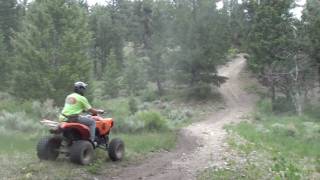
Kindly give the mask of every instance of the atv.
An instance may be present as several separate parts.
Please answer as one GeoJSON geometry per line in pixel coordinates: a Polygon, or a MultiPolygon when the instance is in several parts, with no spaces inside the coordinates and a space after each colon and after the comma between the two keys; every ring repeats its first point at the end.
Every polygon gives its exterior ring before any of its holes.
{"type": "Polygon", "coordinates": [[[96,134],[95,141],[98,143],[94,144],[90,139],[90,134],[89,127],[85,125],[79,123],[73,122],[64,122],[60,123],[53,121],[49,120],[45,120],[39,121],[43,124],[50,127],[50,133],[53,135],[41,138],[37,145],[37,155],[40,160],[56,160],[59,154],[63,154],[67,157],[69,157],[72,162],[83,165],[88,165],[93,161],[94,155],[94,150],[98,148],[102,149],[108,152],[109,156],[112,161],[118,161],[123,159],[124,153],[124,144],[122,140],[117,138],[113,139],[109,142],[109,135],[114,123],[113,118],[104,118],[98,115],[90,115],[92,119],[96,120],[96,134]]]}

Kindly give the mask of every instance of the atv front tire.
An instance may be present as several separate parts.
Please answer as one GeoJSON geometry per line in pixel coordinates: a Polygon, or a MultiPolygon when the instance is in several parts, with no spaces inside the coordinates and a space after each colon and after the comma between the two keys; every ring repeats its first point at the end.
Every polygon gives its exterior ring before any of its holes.
{"type": "Polygon", "coordinates": [[[125,153],[125,149],[124,142],[120,139],[116,138],[114,139],[110,142],[110,143],[108,147],[108,152],[109,156],[112,161],[118,161],[123,159],[125,153]]]}
{"type": "Polygon", "coordinates": [[[77,141],[74,141],[71,147],[70,148],[70,160],[75,163],[83,165],[87,165],[91,163],[93,159],[94,155],[94,151],[93,146],[89,141],[81,140],[77,141]]]}
{"type": "Polygon", "coordinates": [[[61,138],[56,137],[52,137],[48,136],[48,137],[41,138],[37,145],[37,156],[42,160],[56,160],[59,154],[59,150],[61,143],[61,138]]]}

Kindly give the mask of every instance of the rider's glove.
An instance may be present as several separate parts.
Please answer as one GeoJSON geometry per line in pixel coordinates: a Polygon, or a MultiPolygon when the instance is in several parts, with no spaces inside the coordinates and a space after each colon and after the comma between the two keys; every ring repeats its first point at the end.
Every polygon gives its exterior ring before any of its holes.
{"type": "Polygon", "coordinates": [[[97,110],[97,113],[100,114],[104,114],[104,110],[97,110]]]}

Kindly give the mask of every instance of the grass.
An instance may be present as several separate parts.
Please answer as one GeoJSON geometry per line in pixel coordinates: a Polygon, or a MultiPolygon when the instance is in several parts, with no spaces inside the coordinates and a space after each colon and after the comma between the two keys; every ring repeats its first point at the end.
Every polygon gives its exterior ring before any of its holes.
{"type": "MultiPolygon", "coordinates": [[[[233,130],[237,132],[241,136],[247,140],[255,144],[257,148],[264,148],[266,146],[287,156],[296,155],[302,158],[305,157],[315,157],[320,156],[320,142],[319,144],[320,136],[320,128],[314,132],[309,132],[312,127],[306,126],[307,122],[297,117],[284,117],[280,118],[274,117],[269,117],[269,121],[254,123],[243,122],[236,126],[231,128],[233,130]]],[[[311,122],[314,126],[319,126],[320,123],[311,122]]]]}
{"type": "Polygon", "coordinates": [[[15,154],[21,152],[26,152],[30,153],[34,151],[36,143],[35,140],[29,137],[25,137],[27,136],[22,134],[16,134],[11,133],[7,134],[1,134],[0,137],[0,154],[6,154],[10,155],[15,154]]]}
{"type": "Polygon", "coordinates": [[[168,132],[161,133],[155,133],[129,134],[115,134],[111,137],[118,137],[124,140],[126,148],[126,155],[124,160],[120,163],[115,163],[109,160],[105,151],[97,149],[95,161],[90,166],[79,166],[71,163],[65,158],[60,158],[56,161],[39,161],[36,155],[35,146],[37,142],[37,139],[32,139],[26,138],[21,135],[13,135],[7,136],[1,135],[0,140],[1,150],[0,148],[1,159],[0,164],[1,168],[0,173],[2,178],[7,179],[64,179],[69,179],[76,176],[80,179],[86,179],[93,175],[101,173],[106,169],[112,169],[112,165],[121,166],[125,166],[127,163],[132,162],[143,157],[148,153],[162,150],[170,150],[175,146],[176,138],[175,132],[168,132]],[[8,147],[7,142],[11,142],[8,147]]]}
{"type": "Polygon", "coordinates": [[[111,134],[112,138],[119,137],[124,140],[126,148],[126,155],[124,160],[119,163],[111,162],[104,151],[97,149],[95,161],[90,166],[80,166],[73,164],[66,158],[60,158],[56,161],[39,161],[36,155],[36,145],[41,136],[47,133],[45,128],[39,124],[38,120],[47,117],[54,120],[59,109],[55,107],[51,101],[47,101],[42,103],[29,101],[19,102],[12,97],[0,94],[0,109],[1,107],[0,116],[0,177],[4,179],[71,179],[75,177],[78,179],[89,179],[100,173],[108,174],[112,173],[112,169],[117,169],[133,162],[140,161],[145,158],[148,153],[174,149],[176,142],[176,134],[175,130],[190,123],[199,115],[216,108],[215,104],[210,105],[208,109],[207,104],[184,104],[183,102],[175,103],[163,101],[151,102],[144,102],[136,96],[138,110],[136,114],[130,112],[129,102],[129,98],[122,97],[109,100],[95,100],[92,105],[107,110],[106,116],[115,118],[115,126],[111,134]],[[160,126],[156,123],[151,123],[149,129],[145,129],[132,133],[122,128],[127,126],[128,130],[139,127],[136,121],[143,122],[154,122],[149,120],[155,119],[150,114],[158,113],[157,118],[165,119],[162,124],[166,126],[160,126]],[[147,112],[147,120],[143,120],[143,116],[137,116],[142,112],[147,112]]]}
{"type": "Polygon", "coordinates": [[[262,113],[264,104],[259,103],[259,112],[254,114],[255,120],[251,122],[244,122],[234,125],[229,125],[226,128],[229,133],[229,138],[228,143],[232,149],[236,150],[240,159],[246,159],[245,163],[239,161],[226,168],[220,169],[209,168],[199,174],[198,179],[286,179],[320,179],[320,123],[318,119],[313,116],[307,116],[298,117],[294,115],[275,115],[262,113]]]}

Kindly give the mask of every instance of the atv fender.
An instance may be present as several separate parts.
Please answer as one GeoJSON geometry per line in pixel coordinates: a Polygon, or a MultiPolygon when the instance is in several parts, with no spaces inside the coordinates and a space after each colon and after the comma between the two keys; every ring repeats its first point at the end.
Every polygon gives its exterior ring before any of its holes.
{"type": "Polygon", "coordinates": [[[64,130],[69,129],[73,129],[77,130],[80,134],[81,135],[81,139],[90,139],[90,131],[88,126],[78,123],[62,123],[60,126],[61,129],[64,130]]]}

